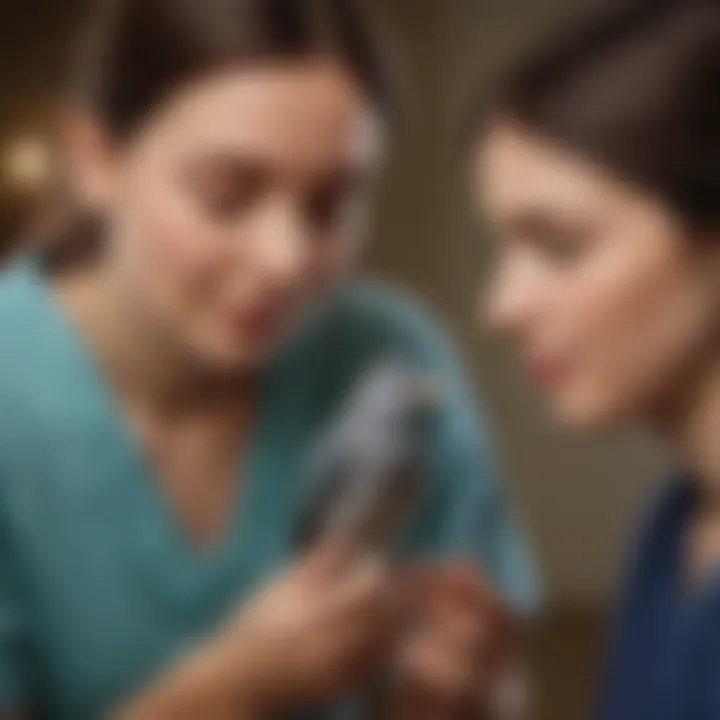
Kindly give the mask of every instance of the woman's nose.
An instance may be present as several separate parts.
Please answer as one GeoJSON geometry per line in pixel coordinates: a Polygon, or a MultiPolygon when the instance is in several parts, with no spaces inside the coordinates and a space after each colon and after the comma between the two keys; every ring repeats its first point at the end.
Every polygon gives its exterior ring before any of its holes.
{"type": "Polygon", "coordinates": [[[302,274],[307,264],[311,241],[308,230],[299,213],[294,211],[290,206],[268,212],[257,235],[254,250],[256,265],[265,277],[280,284],[291,281],[302,274]]]}
{"type": "Polygon", "coordinates": [[[521,335],[528,329],[539,303],[539,299],[534,289],[532,279],[518,267],[508,266],[498,271],[492,282],[488,292],[480,299],[480,314],[494,330],[514,336],[521,335]]]}

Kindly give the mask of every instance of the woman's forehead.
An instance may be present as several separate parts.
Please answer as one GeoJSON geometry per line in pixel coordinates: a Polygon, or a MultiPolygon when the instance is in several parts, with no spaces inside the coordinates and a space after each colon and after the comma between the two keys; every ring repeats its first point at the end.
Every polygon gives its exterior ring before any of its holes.
{"type": "Polygon", "coordinates": [[[178,91],[161,106],[149,122],[144,139],[176,151],[178,147],[205,151],[252,155],[255,159],[278,163],[317,164],[337,163],[340,157],[355,162],[378,151],[384,134],[382,123],[353,80],[341,67],[328,62],[311,63],[294,63],[228,71],[199,79],[178,91]]]}
{"type": "Polygon", "coordinates": [[[476,172],[479,187],[484,203],[501,212],[531,207],[555,209],[560,212],[576,210],[621,211],[629,206],[652,205],[647,194],[633,184],[616,177],[612,173],[581,154],[543,137],[538,133],[508,124],[500,124],[487,135],[478,152],[476,172]]]}

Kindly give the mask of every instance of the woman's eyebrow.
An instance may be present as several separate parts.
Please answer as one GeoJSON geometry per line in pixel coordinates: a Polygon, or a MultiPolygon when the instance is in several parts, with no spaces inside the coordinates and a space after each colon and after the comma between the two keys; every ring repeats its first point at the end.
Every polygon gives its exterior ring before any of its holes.
{"type": "Polygon", "coordinates": [[[501,228],[514,234],[527,235],[531,235],[540,230],[546,229],[553,224],[548,216],[547,211],[543,208],[531,205],[527,205],[520,207],[507,208],[496,216],[496,222],[501,228]]]}
{"type": "MultiPolygon", "coordinates": [[[[234,150],[219,149],[208,152],[189,164],[189,173],[222,173],[230,177],[245,180],[251,178],[259,182],[287,174],[287,169],[273,162],[272,158],[258,154],[234,150]]],[[[373,170],[364,163],[351,160],[318,170],[313,180],[318,185],[336,185],[351,188],[361,188],[371,184],[375,176],[373,170]]]]}
{"type": "Polygon", "coordinates": [[[218,149],[207,152],[197,157],[191,164],[195,169],[206,170],[219,170],[229,172],[255,173],[272,172],[273,168],[271,160],[258,154],[233,150],[218,149]]]}
{"type": "Polygon", "coordinates": [[[241,154],[224,151],[214,151],[192,161],[186,166],[185,171],[189,180],[215,179],[235,183],[262,185],[268,183],[276,172],[267,160],[248,154],[241,154]]]}
{"type": "Polygon", "coordinates": [[[549,209],[545,206],[528,204],[526,206],[510,209],[502,216],[498,218],[499,225],[507,230],[517,234],[530,236],[547,234],[560,231],[583,230],[587,229],[590,223],[588,219],[569,209],[549,209]]]}

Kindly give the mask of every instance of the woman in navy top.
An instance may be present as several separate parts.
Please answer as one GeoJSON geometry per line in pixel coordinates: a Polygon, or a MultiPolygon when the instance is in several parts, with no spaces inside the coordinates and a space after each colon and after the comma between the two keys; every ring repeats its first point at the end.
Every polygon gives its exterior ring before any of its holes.
{"type": "Polygon", "coordinates": [[[610,652],[601,715],[606,720],[707,720],[720,718],[720,298],[720,3],[715,0],[625,0],[604,5],[576,22],[519,63],[500,84],[476,153],[479,194],[499,238],[499,262],[489,306],[493,324],[515,336],[534,379],[546,390],[554,412],[566,425],[587,428],[639,417],[649,422],[680,452],[685,470],[673,477],[652,504],[633,553],[610,652]]]}

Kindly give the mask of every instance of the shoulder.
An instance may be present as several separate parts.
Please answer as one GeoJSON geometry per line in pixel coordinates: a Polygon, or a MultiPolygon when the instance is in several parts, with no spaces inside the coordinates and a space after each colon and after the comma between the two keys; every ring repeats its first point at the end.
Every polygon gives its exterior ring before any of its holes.
{"type": "Polygon", "coordinates": [[[332,407],[371,367],[379,363],[396,360],[418,368],[433,380],[443,398],[443,432],[459,435],[477,435],[478,413],[477,402],[480,398],[470,380],[470,375],[449,334],[424,301],[412,293],[387,282],[370,278],[360,278],[338,289],[309,332],[305,333],[289,358],[290,374],[314,393],[313,400],[325,412],[324,397],[332,407]]]}
{"type": "MultiPolygon", "coordinates": [[[[10,261],[0,269],[0,330],[5,332],[24,326],[28,312],[32,312],[33,305],[32,298],[32,291],[36,278],[29,261],[21,257],[10,261]]],[[[0,346],[0,350],[8,344],[4,342],[0,346]]]]}
{"type": "Polygon", "coordinates": [[[448,344],[438,329],[438,323],[422,301],[410,292],[384,281],[364,277],[347,282],[335,290],[315,317],[283,354],[280,365],[289,376],[312,393],[312,405],[318,407],[318,414],[322,417],[342,400],[348,388],[352,386],[374,365],[389,360],[400,360],[434,372],[439,365],[434,359],[439,347],[446,348],[448,344]]]}
{"type": "Polygon", "coordinates": [[[687,473],[678,470],[674,470],[665,475],[642,505],[639,514],[633,548],[641,555],[664,553],[681,540],[689,518],[692,514],[696,505],[698,496],[697,485],[687,473]]]}
{"type": "Polygon", "coordinates": [[[406,355],[418,362],[429,361],[431,356],[448,348],[450,342],[439,321],[426,302],[417,295],[392,283],[372,278],[360,278],[342,288],[334,298],[330,321],[333,335],[348,342],[351,337],[355,351],[394,353],[406,355]]]}
{"type": "Polygon", "coordinates": [[[686,473],[674,472],[665,477],[642,506],[631,540],[623,572],[623,597],[628,598],[643,594],[648,587],[653,587],[659,569],[667,569],[671,565],[685,534],[688,518],[692,515],[697,499],[697,487],[686,473]]]}
{"type": "Polygon", "coordinates": [[[32,378],[38,360],[45,356],[48,351],[47,324],[42,313],[37,284],[39,280],[23,258],[11,263],[0,271],[0,396],[7,400],[8,393],[19,390],[26,385],[24,380],[32,378]]]}
{"type": "Polygon", "coordinates": [[[0,273],[0,463],[5,464],[33,439],[42,441],[47,426],[68,417],[68,393],[72,393],[67,366],[63,359],[62,330],[54,320],[39,273],[26,258],[20,258],[5,267],[0,273]]]}
{"type": "Polygon", "coordinates": [[[5,389],[26,387],[28,383],[22,382],[23,378],[34,385],[47,375],[52,376],[54,350],[63,334],[50,307],[50,302],[41,273],[30,258],[22,256],[4,267],[0,272],[0,388],[5,389]]]}

